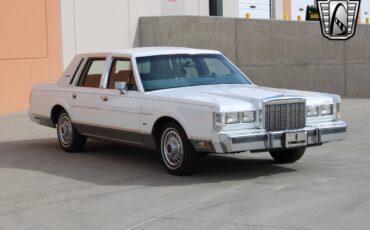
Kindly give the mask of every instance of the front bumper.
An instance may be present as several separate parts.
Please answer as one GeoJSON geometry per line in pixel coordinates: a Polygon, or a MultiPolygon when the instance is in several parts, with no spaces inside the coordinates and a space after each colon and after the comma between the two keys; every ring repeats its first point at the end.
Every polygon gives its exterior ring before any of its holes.
{"type": "MultiPolygon", "coordinates": [[[[249,151],[267,151],[275,149],[281,149],[285,148],[284,144],[286,131],[271,132],[267,132],[264,130],[255,129],[248,132],[244,131],[230,131],[217,134],[216,141],[212,141],[217,153],[231,153],[249,151]]],[[[296,130],[289,130],[289,132],[296,131],[306,131],[308,135],[307,147],[313,146],[332,141],[337,141],[345,139],[347,128],[347,124],[342,121],[337,121],[333,122],[329,122],[313,124],[302,129],[296,130]]]]}

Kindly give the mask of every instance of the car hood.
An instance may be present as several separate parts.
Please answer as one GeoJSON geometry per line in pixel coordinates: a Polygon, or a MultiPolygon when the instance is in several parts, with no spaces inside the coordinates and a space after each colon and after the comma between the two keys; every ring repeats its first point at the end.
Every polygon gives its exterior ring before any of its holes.
{"type": "Polygon", "coordinates": [[[265,87],[261,87],[254,85],[233,85],[230,84],[226,85],[210,85],[186,87],[176,88],[154,91],[149,94],[159,97],[164,97],[168,99],[175,99],[191,103],[191,102],[205,105],[218,106],[222,110],[246,109],[260,107],[262,101],[271,100],[278,98],[306,98],[307,104],[324,103],[334,103],[339,102],[340,98],[336,95],[312,92],[304,91],[271,88],[265,87]]]}

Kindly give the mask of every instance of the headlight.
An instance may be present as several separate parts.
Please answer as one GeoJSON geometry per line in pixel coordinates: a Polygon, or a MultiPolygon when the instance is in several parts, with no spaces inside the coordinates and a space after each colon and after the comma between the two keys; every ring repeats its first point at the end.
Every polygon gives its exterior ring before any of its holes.
{"type": "Polygon", "coordinates": [[[255,122],[255,119],[256,115],[254,111],[249,111],[247,112],[242,112],[242,122],[245,123],[251,123],[255,122]]]}
{"type": "Polygon", "coordinates": [[[214,130],[222,130],[225,126],[226,125],[239,124],[243,124],[252,123],[256,122],[256,111],[245,111],[243,112],[230,112],[226,113],[220,112],[222,113],[217,112],[213,113],[213,126],[214,130]]]}
{"type": "Polygon", "coordinates": [[[314,106],[310,105],[308,106],[307,107],[307,117],[314,117],[318,116],[318,106],[314,106]]]}
{"type": "Polygon", "coordinates": [[[331,104],[325,104],[327,105],[322,105],[320,106],[321,116],[324,116],[333,115],[333,105],[331,104]]]}
{"type": "Polygon", "coordinates": [[[239,113],[237,112],[233,112],[231,113],[226,113],[226,124],[234,124],[239,123],[239,113]]]}

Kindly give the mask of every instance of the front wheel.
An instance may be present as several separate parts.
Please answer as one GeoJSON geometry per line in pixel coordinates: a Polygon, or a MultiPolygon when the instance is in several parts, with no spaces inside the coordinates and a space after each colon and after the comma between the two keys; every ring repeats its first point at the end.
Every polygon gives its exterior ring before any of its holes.
{"type": "Polygon", "coordinates": [[[290,149],[274,151],[270,151],[270,154],[275,161],[282,163],[292,163],[298,160],[303,156],[305,152],[305,148],[300,148],[296,149],[290,149]]]}
{"type": "Polygon", "coordinates": [[[166,168],[171,174],[178,175],[184,175],[192,173],[196,165],[197,161],[199,157],[187,137],[184,130],[178,123],[174,122],[169,122],[164,125],[160,137],[160,150],[163,162],[166,168]]]}
{"type": "Polygon", "coordinates": [[[62,111],[59,116],[58,118],[57,127],[57,132],[59,143],[63,150],[67,151],[68,152],[77,152],[82,150],[83,149],[86,142],[86,137],[81,135],[75,128],[73,125],[69,116],[66,111],[62,111]]]}

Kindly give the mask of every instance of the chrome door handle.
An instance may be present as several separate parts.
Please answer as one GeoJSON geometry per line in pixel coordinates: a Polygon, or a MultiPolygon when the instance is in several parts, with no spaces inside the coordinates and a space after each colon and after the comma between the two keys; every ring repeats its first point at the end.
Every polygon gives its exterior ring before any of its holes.
{"type": "Polygon", "coordinates": [[[101,97],[104,102],[107,102],[108,100],[108,96],[103,96],[101,97]]]}

